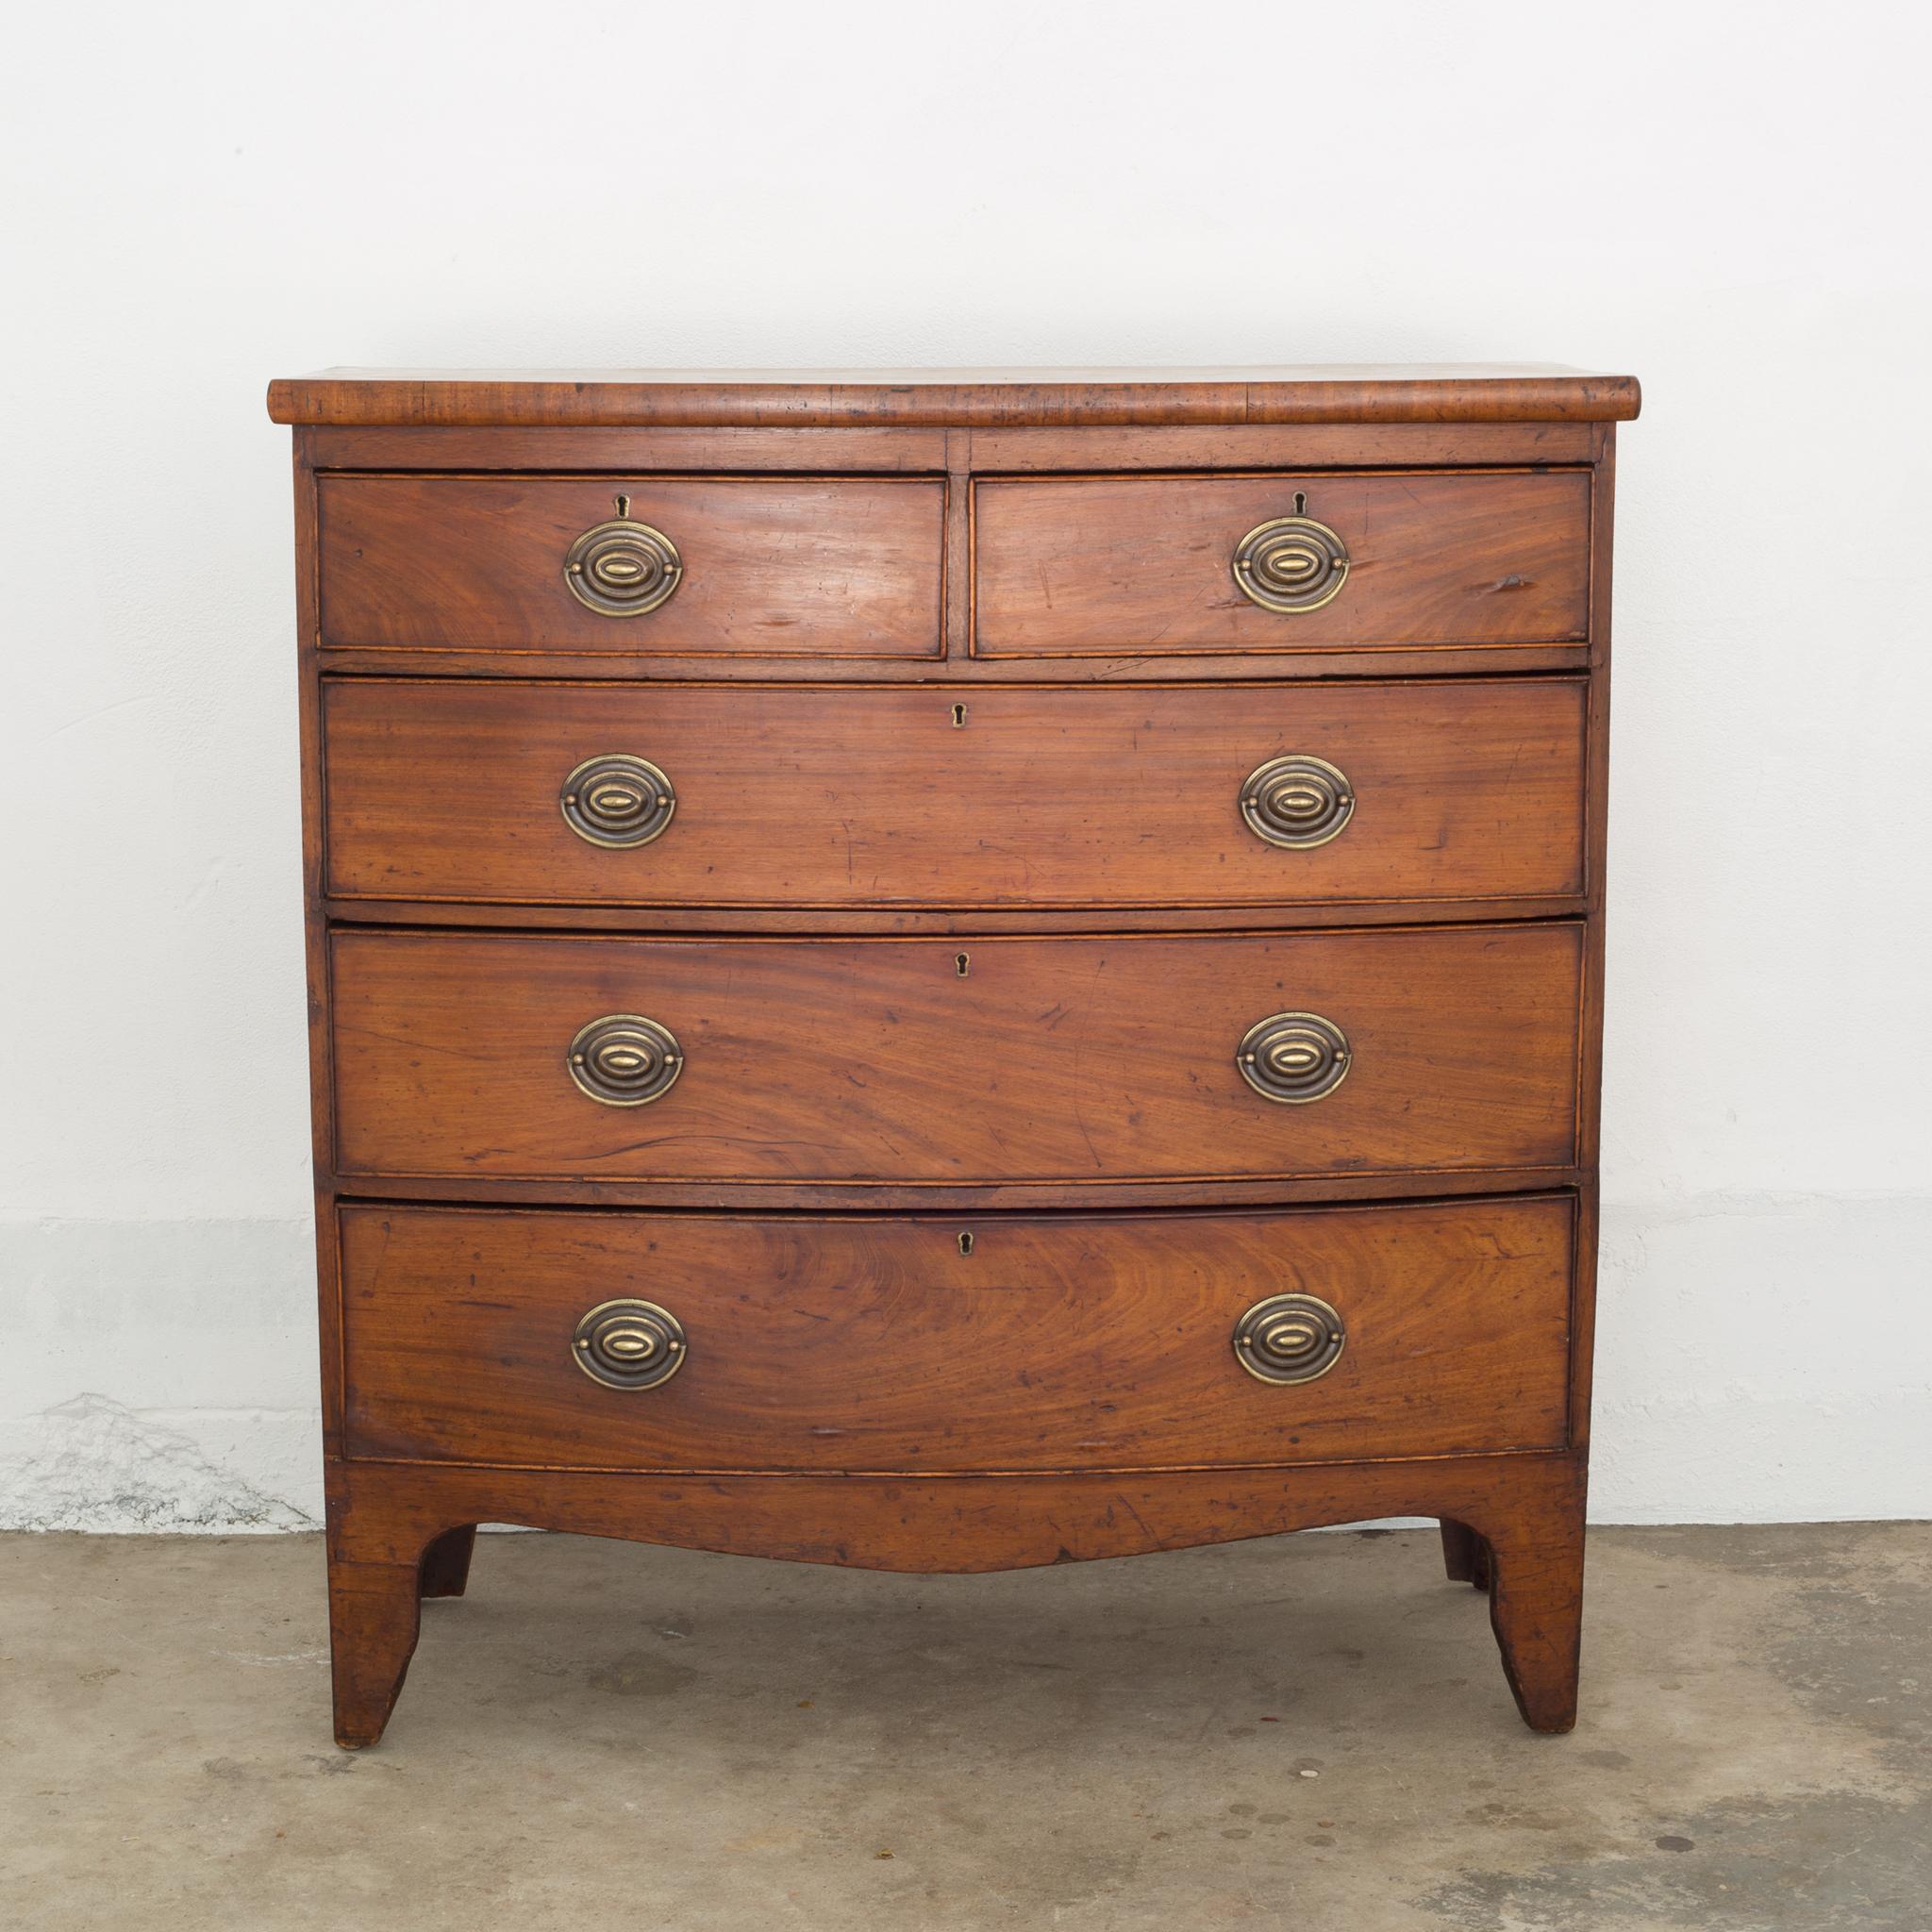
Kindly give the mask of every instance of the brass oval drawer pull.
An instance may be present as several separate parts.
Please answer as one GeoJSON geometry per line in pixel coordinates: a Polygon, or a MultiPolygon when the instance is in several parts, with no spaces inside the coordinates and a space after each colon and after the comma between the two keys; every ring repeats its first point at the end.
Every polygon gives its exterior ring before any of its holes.
{"type": "Polygon", "coordinates": [[[1318,846],[1337,838],[1348,823],[1355,807],[1355,792],[1345,774],[1333,764],[1308,754],[1291,754],[1273,758],[1254,770],[1241,786],[1241,808],[1246,826],[1264,841],[1279,847],[1299,849],[1318,846]]]}
{"type": "Polygon", "coordinates": [[[569,1045],[567,1064],[571,1078],[587,1096],[604,1105],[623,1107],[641,1106],[659,1099],[676,1082],[684,1061],[675,1035],[660,1024],[641,1015],[611,1014],[593,1020],[578,1030],[569,1045]]]}
{"type": "Polygon", "coordinates": [[[1254,1304],[1240,1319],[1232,1336],[1236,1356],[1241,1366],[1259,1380],[1279,1385],[1309,1382],[1326,1374],[1341,1357],[1346,1340],[1342,1320],[1333,1306],[1315,1296],[1297,1292],[1274,1296],[1254,1304]]]}
{"type": "Polygon", "coordinates": [[[1345,1077],[1352,1058],[1350,1045],[1341,1028],[1323,1016],[1303,1012],[1283,1012],[1263,1019],[1248,1029],[1238,1049],[1237,1063],[1243,1078],[1263,1098],[1282,1104],[1305,1104],[1319,1100],[1334,1091],[1345,1077]]]}
{"type": "Polygon", "coordinates": [[[590,843],[608,848],[626,848],[645,845],[659,837],[669,825],[676,807],[675,791],[666,774],[650,760],[625,754],[608,754],[580,762],[565,778],[558,796],[563,818],[574,833],[590,843]]]}
{"type": "Polygon", "coordinates": [[[1296,515],[1268,521],[1250,530],[1236,547],[1232,563],[1235,581],[1244,595],[1261,608],[1291,615],[1322,608],[1339,595],[1348,574],[1350,559],[1343,539],[1329,526],[1299,513],[1305,498],[1296,495],[1296,515]]]}
{"type": "Polygon", "coordinates": [[[589,1309],[577,1322],[573,1340],[573,1357],[587,1375],[606,1386],[622,1391],[656,1387],[675,1375],[689,1353],[684,1331],[675,1317],[658,1305],[640,1299],[614,1299],[589,1309]]]}
{"type": "Polygon", "coordinates": [[[627,518],[627,499],[619,498],[621,516],[585,531],[570,547],[564,562],[565,584],[579,603],[599,615],[617,618],[641,615],[663,606],[677,590],[683,574],[681,556],[671,539],[652,526],[627,518]]]}

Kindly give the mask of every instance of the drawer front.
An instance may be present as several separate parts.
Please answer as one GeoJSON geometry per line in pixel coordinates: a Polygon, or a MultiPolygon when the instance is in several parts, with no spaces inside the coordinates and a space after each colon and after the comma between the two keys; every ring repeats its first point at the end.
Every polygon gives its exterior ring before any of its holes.
{"type": "Polygon", "coordinates": [[[943,1182],[1278,1176],[1566,1165],[1574,1158],[1581,926],[1550,924],[1251,937],[806,941],[742,939],[660,941],[340,932],[332,940],[338,1161],[345,1174],[692,1180],[943,1182]],[[1239,1058],[1251,1029],[1282,1014],[1316,1016],[1263,1028],[1239,1058]]]}
{"type": "Polygon", "coordinates": [[[632,688],[349,680],[325,686],[327,881],[337,895],[558,905],[949,907],[1221,906],[1567,895],[1582,891],[1585,691],[1580,680],[1464,680],[1434,683],[1166,690],[632,688]],[[601,772],[618,784],[601,814],[593,794],[601,772]]]}
{"type": "Polygon", "coordinates": [[[921,658],[940,653],[944,485],[926,479],[485,478],[337,475],[319,481],[322,637],[325,644],[437,649],[558,650],[617,656],[921,658]],[[638,608],[663,591],[665,558],[675,558],[675,586],[653,608],[638,608]],[[580,540],[611,525],[622,526],[578,549],[580,540]]]}
{"type": "Polygon", "coordinates": [[[1590,485],[1587,472],[1360,474],[984,481],[974,488],[975,652],[982,657],[1120,656],[1574,641],[1587,636],[1590,485]],[[1281,610],[1253,601],[1243,580],[1270,594],[1268,569],[1303,552],[1291,531],[1255,540],[1245,578],[1236,571],[1244,537],[1296,515],[1328,531],[1305,591],[1290,581],[1276,588],[1312,607],[1281,610]],[[1346,555],[1345,574],[1324,566],[1334,545],[1346,555]]]}
{"type": "Polygon", "coordinates": [[[1573,1210],[1567,1196],[1534,1196],[1458,1204],[1100,1219],[806,1219],[347,1208],[341,1211],[349,1453],[358,1456],[625,1469],[877,1471],[1034,1470],[1299,1461],[1556,1448],[1564,1441],[1573,1210]],[[1315,1298],[1333,1310],[1341,1351],[1316,1379],[1273,1384],[1244,1370],[1233,1339],[1249,1307],[1285,1293],[1315,1298]],[[579,1328],[589,1312],[629,1300],[651,1304],[676,1324],[678,1368],[651,1386],[612,1387],[599,1378],[615,1311],[579,1328]]]}

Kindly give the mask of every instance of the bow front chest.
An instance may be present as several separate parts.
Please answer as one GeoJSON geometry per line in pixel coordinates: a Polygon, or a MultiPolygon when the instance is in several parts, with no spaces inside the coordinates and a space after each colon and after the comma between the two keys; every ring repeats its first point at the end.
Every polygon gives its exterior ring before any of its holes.
{"type": "Polygon", "coordinates": [[[1396,1513],[1439,1517],[1449,1574],[1484,1590],[1511,1689],[1531,1726],[1561,1731],[1574,1719],[1595,1241],[1613,424],[1638,408],[1629,378],[1482,368],[787,375],[329,374],[274,384],[271,413],[294,428],[308,955],[336,1731],[348,1747],[379,1738],[417,1639],[420,1598],[461,1593],[475,1524],[494,1520],[722,1551],[901,1570],[984,1570],[1150,1551],[1396,1513]]]}

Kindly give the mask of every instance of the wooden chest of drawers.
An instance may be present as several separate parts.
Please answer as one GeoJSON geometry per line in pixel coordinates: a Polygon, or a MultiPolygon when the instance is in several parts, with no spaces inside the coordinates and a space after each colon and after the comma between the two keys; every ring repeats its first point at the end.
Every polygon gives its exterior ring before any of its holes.
{"type": "Polygon", "coordinates": [[[310,1008],[337,1740],[379,1738],[417,1639],[420,1597],[460,1594],[475,1524],[498,1520],[724,1551],[905,1570],[981,1570],[1141,1552],[1404,1512],[1440,1517],[1449,1574],[1481,1587],[1524,1718],[1562,1730],[1574,1716],[1594,1264],[1613,423],[1637,413],[1629,378],[1487,370],[1083,375],[508,377],[339,372],[273,385],[271,414],[294,426],[310,1008]]]}

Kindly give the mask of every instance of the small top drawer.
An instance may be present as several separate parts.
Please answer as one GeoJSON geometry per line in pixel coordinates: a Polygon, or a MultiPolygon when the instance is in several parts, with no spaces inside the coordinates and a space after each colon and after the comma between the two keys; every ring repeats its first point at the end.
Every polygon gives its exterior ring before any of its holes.
{"type": "Polygon", "coordinates": [[[1590,475],[1581,471],[1371,474],[1367,473],[982,480],[974,491],[975,654],[981,657],[1139,656],[1563,642],[1583,640],[1588,630],[1590,475]]]}
{"type": "Polygon", "coordinates": [[[472,477],[334,475],[319,480],[320,625],[325,645],[568,652],[614,656],[925,658],[941,654],[944,484],[936,478],[472,477]]]}

